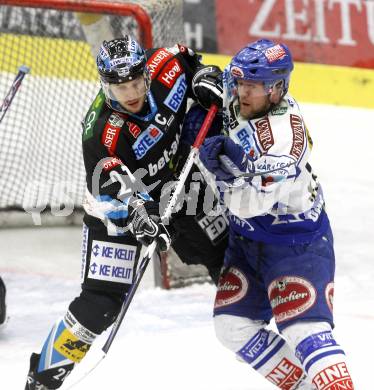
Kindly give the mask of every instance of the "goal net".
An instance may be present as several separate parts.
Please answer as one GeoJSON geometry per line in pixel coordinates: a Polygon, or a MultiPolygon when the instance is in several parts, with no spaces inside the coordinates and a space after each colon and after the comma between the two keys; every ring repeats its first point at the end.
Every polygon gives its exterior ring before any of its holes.
{"type": "MultiPolygon", "coordinates": [[[[8,111],[0,124],[0,211],[6,210],[6,217],[1,219],[0,225],[6,225],[10,210],[21,210],[33,224],[41,224],[41,216],[55,216],[53,223],[68,219],[74,219],[81,206],[85,189],[85,175],[81,149],[81,122],[99,88],[99,84],[94,57],[102,40],[132,34],[147,47],[168,46],[184,41],[183,31],[182,0],[139,0],[135,1],[83,0],[0,0],[0,98],[5,97],[21,65],[29,66],[30,72],[26,76],[8,111]]],[[[204,269],[191,271],[199,278],[204,269]]],[[[170,269],[168,265],[163,271],[170,279],[170,269]]]]}
{"type": "Polygon", "coordinates": [[[120,36],[129,33],[141,40],[146,47],[170,45],[182,40],[182,7],[180,0],[118,2],[89,0],[85,1],[28,0],[16,1],[0,1],[0,23],[1,27],[0,46],[0,96],[5,96],[20,65],[26,65],[31,69],[1,124],[0,163],[1,170],[0,187],[0,209],[17,208],[35,212],[49,208],[54,215],[66,216],[75,208],[81,205],[85,185],[84,170],[81,154],[81,122],[99,88],[98,78],[93,55],[88,40],[100,45],[100,34],[106,39],[120,36]],[[103,18],[86,12],[104,12],[108,13],[103,18]]]}

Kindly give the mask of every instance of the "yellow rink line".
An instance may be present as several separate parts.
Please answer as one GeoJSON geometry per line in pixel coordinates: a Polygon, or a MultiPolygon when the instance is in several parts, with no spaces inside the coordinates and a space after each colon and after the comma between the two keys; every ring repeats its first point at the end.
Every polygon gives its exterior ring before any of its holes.
{"type": "MultiPolygon", "coordinates": [[[[327,65],[303,63],[297,62],[291,78],[290,92],[297,100],[306,102],[361,107],[374,108],[374,70],[327,65]]],[[[221,55],[209,54],[203,54],[203,62],[206,64],[214,64],[219,65],[222,69],[230,62],[230,57],[221,55]]]]}
{"type": "MultiPolygon", "coordinates": [[[[15,73],[20,65],[25,65],[31,68],[31,75],[43,77],[54,77],[82,81],[97,81],[98,77],[94,61],[87,43],[79,41],[35,37],[23,35],[0,34],[0,71],[15,73]]],[[[292,75],[290,91],[293,96],[300,101],[374,108],[374,70],[326,65],[300,63],[296,63],[294,71],[292,75]]],[[[230,57],[216,54],[203,54],[203,63],[208,64],[218,64],[222,69],[230,62],[230,57]]]]}

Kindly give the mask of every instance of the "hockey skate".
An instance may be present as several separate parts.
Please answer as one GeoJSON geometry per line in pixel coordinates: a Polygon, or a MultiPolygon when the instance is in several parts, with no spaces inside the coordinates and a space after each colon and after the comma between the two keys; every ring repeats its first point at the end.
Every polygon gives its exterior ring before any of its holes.
{"type": "Polygon", "coordinates": [[[6,313],[6,289],[5,285],[3,281],[0,276],[0,327],[5,324],[6,320],[7,320],[6,313]]]}
{"type": "Polygon", "coordinates": [[[36,371],[39,364],[40,354],[32,353],[30,360],[30,367],[27,379],[25,390],[53,390],[57,389],[61,387],[65,379],[72,370],[74,366],[73,363],[62,366],[51,368],[40,372],[36,371]],[[60,375],[62,371],[65,375],[60,375]]]}
{"type": "Polygon", "coordinates": [[[27,377],[27,381],[26,385],[25,390],[53,390],[38,382],[35,378],[35,372],[38,364],[39,358],[40,355],[33,353],[30,360],[30,370],[27,377]]]}

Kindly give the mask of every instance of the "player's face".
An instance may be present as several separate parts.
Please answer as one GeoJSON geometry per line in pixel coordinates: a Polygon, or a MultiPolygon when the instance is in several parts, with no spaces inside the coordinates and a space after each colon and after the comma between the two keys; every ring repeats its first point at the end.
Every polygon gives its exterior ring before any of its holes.
{"type": "Polygon", "coordinates": [[[115,97],[116,99],[126,111],[136,114],[141,110],[144,104],[146,96],[146,87],[145,83],[144,76],[139,76],[133,80],[127,81],[123,83],[119,84],[111,84],[110,87],[111,92],[115,97]]]}
{"type": "Polygon", "coordinates": [[[270,106],[269,97],[265,90],[264,84],[261,82],[246,80],[237,80],[237,88],[240,105],[240,113],[243,118],[248,119],[253,118],[257,114],[266,111],[270,106]]]}

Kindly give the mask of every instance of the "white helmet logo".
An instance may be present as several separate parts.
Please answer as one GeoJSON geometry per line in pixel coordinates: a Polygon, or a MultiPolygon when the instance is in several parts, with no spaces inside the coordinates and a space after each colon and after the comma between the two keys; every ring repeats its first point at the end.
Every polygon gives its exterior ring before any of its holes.
{"type": "Polygon", "coordinates": [[[265,55],[269,63],[271,63],[280,59],[281,59],[287,55],[285,54],[287,54],[285,50],[281,45],[278,44],[274,46],[267,49],[266,48],[265,55]]]}
{"type": "Polygon", "coordinates": [[[129,73],[129,69],[126,67],[122,68],[119,68],[117,71],[118,75],[122,77],[126,77],[129,73]]]}
{"type": "Polygon", "coordinates": [[[233,66],[233,68],[232,66],[230,70],[232,75],[232,76],[237,77],[243,78],[244,76],[244,72],[239,67],[235,66],[233,66]]]}

